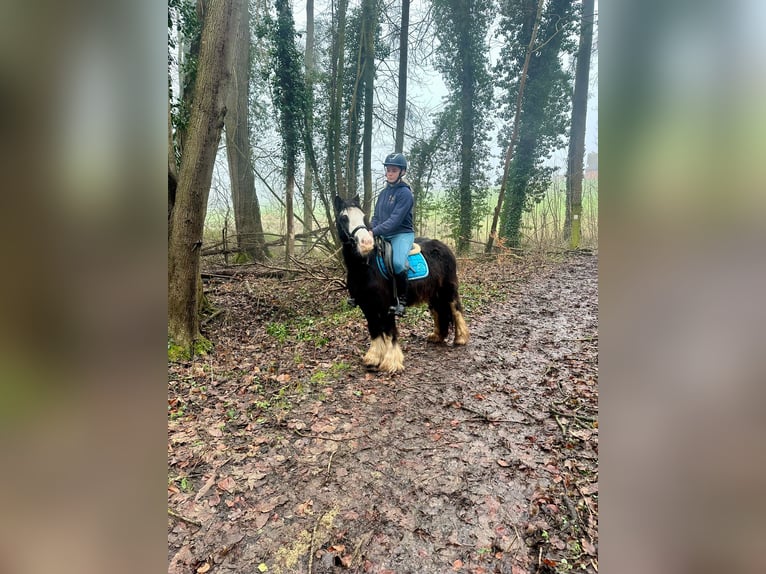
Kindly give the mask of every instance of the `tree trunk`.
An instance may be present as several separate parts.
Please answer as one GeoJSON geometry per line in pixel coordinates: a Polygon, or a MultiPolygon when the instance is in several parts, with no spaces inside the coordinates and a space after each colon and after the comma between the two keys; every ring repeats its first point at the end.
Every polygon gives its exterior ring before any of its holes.
{"type": "Polygon", "coordinates": [[[172,227],[172,214],[175,200],[177,185],[177,167],[174,143],[170,104],[168,107],[168,208],[168,238],[170,235],[170,231],[172,227]]]}
{"type": "Polygon", "coordinates": [[[594,10],[594,0],[583,0],[582,16],[579,45],[576,67],[570,138],[568,154],[567,179],[567,209],[564,229],[565,239],[569,240],[570,249],[578,249],[580,245],[582,204],[583,163],[584,155],[590,61],[592,42],[594,10]]]}
{"type": "Polygon", "coordinates": [[[366,34],[364,38],[365,54],[363,69],[364,95],[363,158],[363,209],[365,213],[370,213],[373,192],[372,183],[372,141],[375,67],[375,34],[377,15],[375,0],[364,0],[363,8],[364,14],[364,29],[366,34]]]}
{"type": "Polygon", "coordinates": [[[457,241],[457,252],[464,255],[469,251],[472,232],[472,207],[471,178],[474,162],[474,116],[475,78],[472,62],[470,56],[464,61],[464,66],[461,90],[461,172],[459,184],[460,209],[459,214],[459,235],[457,241]]]}
{"type": "Polygon", "coordinates": [[[232,0],[210,0],[206,6],[198,68],[188,132],[180,169],[168,249],[168,335],[171,343],[193,354],[195,342],[200,338],[198,308],[200,299],[197,292],[203,228],[214,163],[226,110],[224,101],[231,62],[230,39],[234,30],[235,20],[232,0]]]}
{"type": "MultiPolygon", "coordinates": [[[[534,24],[529,44],[526,51],[525,58],[520,78],[515,111],[511,139],[506,150],[503,174],[496,207],[495,208],[489,236],[485,249],[485,253],[491,253],[497,232],[498,222],[501,211],[509,176],[511,162],[513,155],[513,151],[518,140],[520,117],[524,92],[532,49],[536,41],[544,0],[539,0],[534,24]]],[[[517,211],[513,208],[511,211],[517,211]]]]}
{"type": "Polygon", "coordinates": [[[294,200],[295,178],[296,166],[294,157],[289,157],[286,163],[286,181],[285,200],[286,222],[286,238],[285,261],[287,268],[291,268],[292,264],[291,260],[294,255],[295,247],[294,208],[294,200]]]}
{"type": "Polygon", "coordinates": [[[410,0],[402,0],[402,11],[400,41],[399,77],[398,94],[398,103],[395,142],[395,152],[399,153],[403,152],[407,97],[407,76],[408,54],[409,19],[410,11],[410,0]]]}
{"type": "Polygon", "coordinates": [[[269,256],[264,237],[259,203],[255,187],[254,175],[251,162],[251,144],[248,102],[249,94],[250,66],[249,62],[250,34],[248,0],[233,0],[237,14],[237,28],[233,50],[233,75],[229,84],[227,107],[228,111],[225,118],[226,146],[238,248],[248,254],[253,260],[262,261],[269,256]]]}
{"type": "MultiPolygon", "coordinates": [[[[313,131],[313,92],[314,70],[314,0],[307,0],[306,9],[307,26],[306,31],[306,46],[304,59],[307,94],[306,123],[307,138],[311,140],[313,131]]],[[[313,172],[308,153],[305,153],[303,204],[303,230],[307,240],[304,244],[304,250],[308,251],[311,247],[309,238],[313,228],[313,172]]]]}
{"type": "Polygon", "coordinates": [[[328,148],[329,170],[331,181],[331,188],[341,197],[346,198],[345,181],[341,159],[341,117],[345,60],[345,37],[346,15],[348,0],[339,0],[336,23],[336,33],[333,39],[332,57],[331,66],[330,114],[328,136],[328,148]]]}

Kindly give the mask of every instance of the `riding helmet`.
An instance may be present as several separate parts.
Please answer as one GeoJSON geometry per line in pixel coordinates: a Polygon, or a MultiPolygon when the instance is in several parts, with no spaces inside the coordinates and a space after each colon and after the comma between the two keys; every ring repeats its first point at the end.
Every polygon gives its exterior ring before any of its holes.
{"type": "Polygon", "coordinates": [[[385,159],[383,163],[384,166],[390,166],[388,165],[396,166],[403,170],[407,170],[407,161],[405,157],[402,153],[393,153],[388,155],[385,159]]]}

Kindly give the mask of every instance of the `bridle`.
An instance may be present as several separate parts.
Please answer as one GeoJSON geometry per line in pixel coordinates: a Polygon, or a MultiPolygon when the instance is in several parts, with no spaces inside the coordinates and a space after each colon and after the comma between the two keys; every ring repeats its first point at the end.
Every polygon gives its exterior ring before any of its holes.
{"type": "Polygon", "coordinates": [[[366,230],[369,228],[365,225],[359,225],[349,232],[347,231],[343,234],[347,237],[343,239],[343,243],[348,244],[353,244],[356,238],[355,236],[358,231],[362,230],[366,230]]]}

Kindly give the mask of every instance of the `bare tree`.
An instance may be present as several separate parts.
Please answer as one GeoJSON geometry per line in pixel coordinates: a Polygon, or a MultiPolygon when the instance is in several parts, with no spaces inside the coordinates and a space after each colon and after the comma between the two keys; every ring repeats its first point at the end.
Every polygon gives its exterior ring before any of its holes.
{"type": "Polygon", "coordinates": [[[407,77],[408,55],[409,22],[410,12],[410,0],[402,0],[402,11],[400,36],[398,98],[398,102],[395,141],[395,152],[401,153],[403,151],[407,98],[407,77]]]}
{"type": "Polygon", "coordinates": [[[250,34],[248,0],[234,0],[238,23],[234,43],[233,72],[228,91],[227,113],[225,119],[226,148],[231,186],[231,193],[237,236],[238,247],[256,261],[263,261],[269,254],[265,243],[259,201],[256,193],[253,168],[251,161],[252,156],[248,102],[249,102],[250,66],[249,62],[250,44],[250,34]]]}
{"type": "Polygon", "coordinates": [[[582,15],[579,44],[575,74],[575,79],[567,171],[567,208],[564,228],[565,238],[569,240],[570,249],[579,249],[582,208],[582,192],[583,170],[590,62],[592,43],[594,19],[594,0],[583,0],[582,15]]]}
{"type": "Polygon", "coordinates": [[[194,353],[195,343],[202,338],[199,331],[199,306],[201,291],[199,279],[200,255],[204,222],[214,163],[226,112],[224,99],[231,66],[231,41],[237,23],[233,0],[210,0],[206,5],[203,25],[198,67],[188,129],[180,167],[175,202],[172,209],[168,253],[168,342],[179,347],[188,354],[194,353]]]}

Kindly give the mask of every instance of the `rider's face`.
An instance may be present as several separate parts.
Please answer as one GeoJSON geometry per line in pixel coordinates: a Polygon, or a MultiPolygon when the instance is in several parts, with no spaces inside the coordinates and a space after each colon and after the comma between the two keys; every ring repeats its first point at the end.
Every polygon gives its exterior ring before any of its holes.
{"type": "Polygon", "coordinates": [[[385,176],[388,183],[392,183],[396,182],[399,177],[402,170],[396,166],[385,166],[386,173],[385,176]]]}

